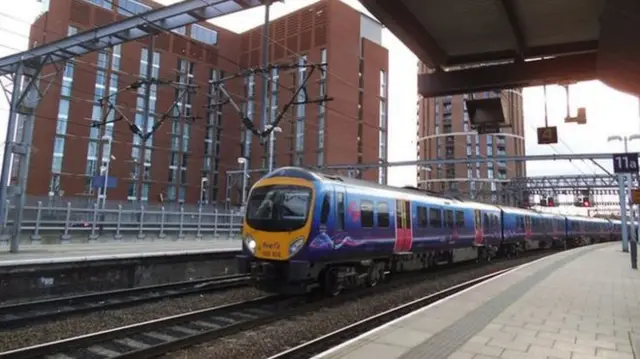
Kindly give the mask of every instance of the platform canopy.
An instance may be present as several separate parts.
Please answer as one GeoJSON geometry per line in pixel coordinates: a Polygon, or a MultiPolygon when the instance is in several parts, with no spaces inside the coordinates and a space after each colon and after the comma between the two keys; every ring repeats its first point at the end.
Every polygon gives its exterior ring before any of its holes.
{"type": "Polygon", "coordinates": [[[424,96],[437,96],[501,88],[507,88],[598,79],[622,91],[640,95],[640,2],[636,0],[361,0],[362,4],[405,44],[409,47],[430,70],[428,74],[421,74],[418,80],[419,92],[424,96]]]}

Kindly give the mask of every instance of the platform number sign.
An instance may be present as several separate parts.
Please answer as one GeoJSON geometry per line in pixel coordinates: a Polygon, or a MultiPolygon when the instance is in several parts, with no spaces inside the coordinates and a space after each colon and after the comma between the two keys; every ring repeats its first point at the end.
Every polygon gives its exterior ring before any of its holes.
{"type": "Polygon", "coordinates": [[[613,161],[614,173],[636,173],[639,171],[638,162],[638,153],[620,153],[613,155],[613,161]]]}

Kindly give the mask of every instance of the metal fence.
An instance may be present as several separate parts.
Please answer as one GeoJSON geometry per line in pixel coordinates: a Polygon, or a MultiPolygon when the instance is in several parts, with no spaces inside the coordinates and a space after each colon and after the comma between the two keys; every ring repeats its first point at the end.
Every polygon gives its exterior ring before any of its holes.
{"type": "MultiPolygon", "coordinates": [[[[20,231],[21,242],[39,241],[44,237],[57,237],[63,242],[79,236],[94,239],[109,237],[119,239],[125,236],[140,238],[151,236],[162,238],[169,236],[179,239],[189,236],[202,237],[234,237],[240,234],[244,212],[240,209],[227,210],[202,206],[190,209],[180,205],[177,209],[160,206],[149,208],[143,205],[125,208],[121,203],[112,208],[107,207],[103,209],[95,203],[90,208],[74,206],[71,202],[61,205],[50,202],[37,201],[35,206],[31,205],[24,206],[22,225],[20,231]]],[[[13,223],[15,207],[8,202],[0,231],[0,241],[9,240],[13,223]]]]}

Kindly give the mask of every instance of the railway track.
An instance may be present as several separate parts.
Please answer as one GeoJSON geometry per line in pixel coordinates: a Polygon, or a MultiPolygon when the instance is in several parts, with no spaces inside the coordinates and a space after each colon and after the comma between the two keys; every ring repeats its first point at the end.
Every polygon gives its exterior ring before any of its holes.
{"type": "Polygon", "coordinates": [[[289,312],[291,308],[304,306],[305,298],[286,298],[275,295],[271,295],[247,301],[196,311],[91,334],[38,345],[8,352],[0,353],[0,358],[61,358],[68,359],[91,358],[147,358],[226,335],[273,320],[278,319],[281,311],[289,312]]]}
{"type": "MultiPolygon", "coordinates": [[[[288,297],[273,295],[238,303],[200,310],[104,331],[42,344],[0,353],[0,358],[55,358],[59,359],[100,358],[150,358],[215,339],[231,335],[277,321],[287,319],[322,308],[336,306],[351,300],[394,290],[420,281],[429,280],[478,267],[478,265],[464,264],[459,266],[443,268],[426,275],[422,273],[409,273],[385,285],[360,290],[348,291],[338,297],[326,298],[320,296],[298,297],[288,297]]],[[[506,271],[502,270],[438,293],[440,297],[488,279],[506,271]]],[[[405,310],[412,311],[421,305],[413,301],[405,310]]],[[[539,251],[524,256],[540,255],[539,251]]]]}
{"type": "Polygon", "coordinates": [[[43,300],[0,306],[0,331],[10,329],[40,321],[56,319],[60,317],[106,309],[120,308],[163,299],[243,286],[248,284],[248,277],[244,275],[231,275],[165,284],[93,293],[43,300]]]}

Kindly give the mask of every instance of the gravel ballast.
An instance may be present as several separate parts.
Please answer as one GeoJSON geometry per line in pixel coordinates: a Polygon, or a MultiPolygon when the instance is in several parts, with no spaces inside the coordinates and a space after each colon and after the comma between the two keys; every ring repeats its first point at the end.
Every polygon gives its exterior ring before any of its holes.
{"type": "Polygon", "coordinates": [[[37,324],[8,331],[0,331],[0,352],[86,334],[133,324],[219,305],[229,304],[234,302],[248,300],[265,294],[252,288],[246,287],[202,294],[196,294],[183,297],[171,298],[121,309],[103,310],[86,314],[75,315],[70,317],[50,322],[37,324]]]}
{"type": "Polygon", "coordinates": [[[231,336],[189,348],[178,352],[165,354],[164,358],[188,358],[263,359],[361,320],[403,304],[447,288],[496,271],[535,260],[549,254],[541,254],[523,258],[486,265],[473,270],[440,276],[430,280],[359,299],[330,308],[326,308],[286,320],[282,320],[231,336]]]}

